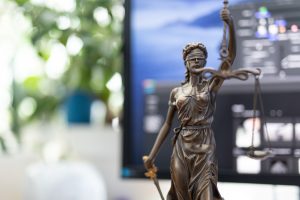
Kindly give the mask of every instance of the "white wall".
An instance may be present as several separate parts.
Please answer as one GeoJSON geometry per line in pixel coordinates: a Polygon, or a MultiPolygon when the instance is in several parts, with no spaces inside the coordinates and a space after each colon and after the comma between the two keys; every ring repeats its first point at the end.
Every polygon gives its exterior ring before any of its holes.
{"type": "MultiPolygon", "coordinates": [[[[127,180],[121,179],[119,175],[121,163],[121,132],[115,132],[110,128],[84,126],[62,127],[53,126],[47,127],[37,126],[27,130],[24,138],[25,144],[22,155],[12,156],[8,157],[4,156],[0,156],[0,200],[22,200],[24,192],[24,179],[27,166],[42,159],[43,146],[54,141],[59,142],[64,145],[64,151],[69,156],[69,160],[83,161],[91,163],[103,177],[106,183],[109,200],[158,200],[159,196],[153,184],[150,180],[127,180]],[[39,153],[33,154],[37,149],[39,153]]],[[[219,183],[219,188],[222,195],[226,200],[298,200],[299,191],[297,187],[289,186],[278,186],[266,185],[244,184],[219,183]]],[[[160,182],[164,195],[168,191],[170,183],[164,180],[160,182]]]]}
{"type": "MultiPolygon", "coordinates": [[[[74,126],[74,129],[70,129],[72,145],[80,152],[81,156],[87,159],[92,160],[95,165],[99,168],[107,183],[109,196],[111,200],[117,199],[120,197],[126,197],[131,200],[148,200],[159,199],[159,196],[153,184],[150,180],[123,180],[119,177],[121,154],[121,133],[115,132],[108,128],[106,129],[93,129],[93,131],[88,131],[77,129],[74,126]],[[91,139],[86,139],[87,135],[91,139]]],[[[267,185],[245,184],[219,183],[219,188],[222,195],[226,200],[261,200],[259,199],[268,200],[298,200],[299,191],[298,187],[290,186],[277,186],[267,185]]],[[[160,182],[164,194],[166,194],[169,188],[170,182],[165,180],[160,182]]]]}

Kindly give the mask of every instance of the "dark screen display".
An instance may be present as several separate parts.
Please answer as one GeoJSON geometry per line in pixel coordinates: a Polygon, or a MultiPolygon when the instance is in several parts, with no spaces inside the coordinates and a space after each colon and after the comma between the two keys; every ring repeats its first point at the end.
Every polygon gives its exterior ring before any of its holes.
{"type": "MultiPolygon", "coordinates": [[[[300,98],[300,32],[298,28],[300,24],[300,2],[294,1],[257,1],[231,0],[230,5],[230,11],[234,18],[237,42],[237,57],[233,69],[244,67],[259,67],[263,70],[264,76],[261,80],[265,116],[258,110],[258,116],[253,116],[253,94],[254,80],[244,82],[236,81],[230,81],[226,82],[217,97],[217,108],[214,118],[213,127],[217,144],[217,152],[219,163],[219,176],[221,181],[288,184],[298,184],[299,172],[300,142],[300,109],[295,109],[300,98]],[[272,149],[273,156],[263,161],[253,160],[246,156],[248,147],[252,144],[252,137],[254,147],[261,150],[272,149]],[[253,117],[257,125],[253,129],[253,117]]],[[[169,0],[159,1],[132,0],[127,2],[126,35],[127,41],[126,52],[125,103],[122,177],[143,177],[144,170],[142,160],[143,155],[148,154],[163,123],[167,112],[169,95],[172,88],[179,86],[184,79],[184,65],[181,53],[186,43],[197,41],[204,43],[208,50],[208,67],[219,68],[219,49],[223,32],[223,25],[218,13],[224,4],[218,0],[169,0]]],[[[169,161],[172,150],[172,139],[173,135],[171,131],[156,159],[160,177],[169,178],[169,161]]],[[[173,121],[173,129],[179,125],[177,117],[173,121]]]]}

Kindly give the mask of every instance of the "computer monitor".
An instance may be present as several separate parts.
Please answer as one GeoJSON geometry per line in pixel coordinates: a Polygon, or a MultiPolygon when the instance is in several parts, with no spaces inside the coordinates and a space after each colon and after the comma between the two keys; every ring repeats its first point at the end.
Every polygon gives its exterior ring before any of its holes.
{"type": "MultiPolygon", "coordinates": [[[[254,146],[260,149],[273,148],[274,155],[266,160],[260,161],[251,159],[246,156],[247,147],[251,145],[253,112],[253,93],[254,81],[251,79],[247,81],[226,81],[217,97],[217,107],[214,119],[213,127],[216,139],[220,181],[258,183],[283,184],[300,185],[300,109],[296,108],[300,97],[300,33],[298,29],[300,25],[300,3],[296,0],[275,1],[267,0],[230,0],[229,4],[231,13],[234,18],[237,42],[237,57],[232,68],[236,69],[242,67],[260,67],[264,75],[261,81],[265,118],[260,115],[256,118],[257,124],[254,135],[254,146]],[[268,135],[264,127],[264,121],[267,126],[268,135]]],[[[123,126],[123,152],[121,173],[124,178],[143,178],[145,170],[143,165],[142,156],[149,153],[159,130],[163,123],[167,112],[169,95],[172,88],[179,86],[184,79],[184,64],[182,58],[182,49],[187,43],[197,41],[205,44],[208,51],[208,59],[207,66],[218,69],[220,62],[219,50],[223,32],[223,24],[220,18],[219,13],[223,5],[222,0],[130,0],[126,0],[125,39],[125,68],[124,72],[125,88],[125,96],[123,126]]],[[[155,164],[159,167],[159,178],[170,178],[169,169],[173,133],[170,132],[158,155],[155,164]]],[[[176,116],[173,123],[173,128],[179,125],[176,116]]]]}

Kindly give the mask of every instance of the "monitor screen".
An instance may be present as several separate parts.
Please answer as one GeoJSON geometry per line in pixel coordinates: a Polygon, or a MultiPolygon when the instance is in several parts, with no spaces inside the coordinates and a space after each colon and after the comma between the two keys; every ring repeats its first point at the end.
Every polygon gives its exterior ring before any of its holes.
{"type": "MultiPolygon", "coordinates": [[[[300,165],[300,112],[295,107],[300,96],[300,90],[297,86],[300,82],[300,32],[298,28],[300,24],[300,2],[289,0],[284,1],[270,0],[229,0],[231,14],[234,18],[237,44],[237,56],[232,69],[244,67],[260,67],[264,75],[261,81],[263,91],[264,115],[258,111],[258,116],[253,116],[253,80],[243,82],[239,81],[230,81],[226,82],[217,97],[217,109],[215,113],[213,127],[215,134],[217,146],[217,155],[219,162],[219,177],[221,181],[287,184],[298,184],[300,165]],[[254,147],[263,150],[272,148],[273,156],[265,160],[253,160],[246,156],[247,148],[251,145],[252,137],[254,147]],[[254,119],[257,126],[252,127],[254,119]]],[[[224,3],[220,0],[126,0],[125,38],[125,69],[124,74],[125,86],[124,123],[122,177],[144,177],[144,171],[142,156],[149,153],[166,116],[170,91],[175,87],[179,86],[184,79],[185,68],[182,56],[182,49],[189,42],[202,42],[208,50],[207,66],[218,69],[220,64],[219,50],[223,35],[223,23],[219,15],[224,3]]],[[[172,139],[174,135],[172,130],[160,150],[155,164],[159,167],[159,177],[164,178],[170,178],[169,166],[172,149],[172,139]]],[[[173,129],[179,125],[176,115],[173,124],[173,129]]]]}

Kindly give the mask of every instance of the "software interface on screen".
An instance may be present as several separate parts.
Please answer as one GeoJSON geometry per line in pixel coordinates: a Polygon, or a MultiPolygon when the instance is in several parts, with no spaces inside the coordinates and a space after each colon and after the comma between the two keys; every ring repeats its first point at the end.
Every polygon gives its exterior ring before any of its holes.
{"type": "MultiPolygon", "coordinates": [[[[263,98],[265,106],[265,115],[263,119],[260,112],[253,120],[253,82],[249,81],[244,84],[246,88],[239,92],[240,84],[236,82],[228,85],[224,84],[225,89],[218,95],[214,126],[214,130],[217,142],[217,149],[220,173],[235,174],[299,174],[300,168],[300,110],[295,109],[295,104],[300,97],[300,89],[291,86],[289,80],[299,80],[295,78],[288,78],[300,75],[300,32],[298,28],[300,24],[300,2],[294,1],[280,1],[230,0],[230,9],[235,21],[237,44],[237,57],[233,69],[244,67],[260,67],[267,81],[262,81],[262,89],[266,88],[263,98]],[[246,155],[246,149],[251,145],[252,137],[254,146],[261,150],[272,148],[274,153],[273,157],[262,161],[250,159],[246,155]],[[252,120],[257,121],[253,132],[252,120]]],[[[168,100],[171,89],[180,85],[184,78],[185,67],[182,58],[182,49],[187,43],[196,41],[204,43],[208,51],[208,59],[207,66],[218,69],[220,62],[219,50],[223,32],[223,24],[218,13],[224,4],[219,0],[154,0],[150,1],[142,0],[131,0],[129,28],[130,34],[130,104],[130,135],[130,151],[126,152],[128,158],[122,169],[123,176],[135,176],[142,173],[143,167],[141,158],[144,154],[148,154],[163,123],[168,107],[168,100]]],[[[172,149],[171,143],[172,132],[160,152],[156,162],[161,171],[168,171],[169,160],[172,149]]],[[[173,123],[173,127],[179,126],[176,118],[173,123]]]]}

